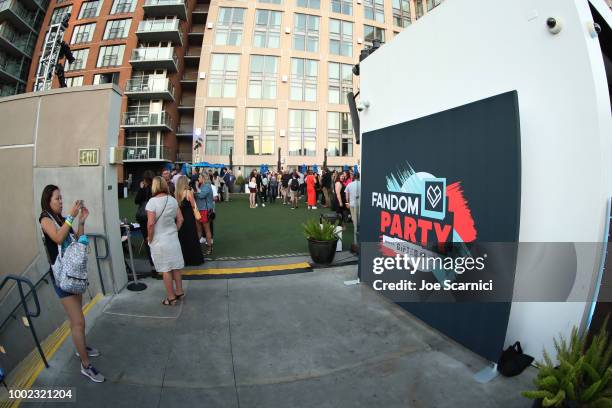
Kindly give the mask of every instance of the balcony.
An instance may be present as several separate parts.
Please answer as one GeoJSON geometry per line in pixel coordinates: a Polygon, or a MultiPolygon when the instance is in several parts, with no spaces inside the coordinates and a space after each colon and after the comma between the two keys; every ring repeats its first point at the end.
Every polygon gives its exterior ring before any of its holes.
{"type": "Polygon", "coordinates": [[[0,80],[9,83],[24,82],[21,76],[21,62],[14,58],[9,57],[4,54],[0,50],[0,80]]]}
{"type": "Polygon", "coordinates": [[[172,131],[173,129],[170,116],[164,111],[160,112],[149,113],[127,112],[123,113],[123,118],[121,125],[124,129],[135,130],[151,130],[172,131]]]}
{"type": "Polygon", "coordinates": [[[178,16],[180,19],[185,20],[187,16],[187,11],[184,0],[146,0],[143,6],[144,13],[146,17],[153,16],[178,16]]]}
{"type": "Polygon", "coordinates": [[[189,48],[185,50],[184,58],[185,64],[189,64],[191,67],[200,65],[199,64],[200,58],[202,52],[201,48],[189,48]]]}
{"type": "Polygon", "coordinates": [[[0,23],[0,48],[4,49],[7,52],[19,58],[24,57],[31,58],[35,46],[36,38],[33,33],[22,34],[18,33],[7,23],[0,23]]]}
{"type": "Polygon", "coordinates": [[[156,77],[151,75],[137,78],[132,78],[127,81],[125,89],[125,94],[131,98],[148,100],[155,99],[160,99],[168,101],[174,101],[174,87],[167,77],[156,77]]]}
{"type": "Polygon", "coordinates": [[[192,152],[177,152],[176,158],[176,162],[188,163],[192,162],[192,152]]]}
{"type": "Polygon", "coordinates": [[[30,31],[36,33],[34,28],[35,22],[35,15],[15,0],[0,0],[0,21],[9,21],[18,31],[30,31]]]}
{"type": "Polygon", "coordinates": [[[193,134],[193,124],[180,124],[177,128],[175,133],[177,137],[187,137],[192,138],[193,134]]]}
{"type": "Polygon", "coordinates": [[[170,41],[174,44],[182,45],[183,43],[180,28],[179,20],[146,20],[140,22],[136,34],[139,40],[143,42],[147,42],[170,41]]]}
{"type": "Polygon", "coordinates": [[[178,59],[174,53],[174,49],[169,47],[150,47],[146,48],[137,48],[133,50],[131,57],[129,61],[134,69],[142,70],[159,69],[165,69],[171,72],[176,72],[178,69],[178,59]]]}
{"type": "Polygon", "coordinates": [[[204,35],[205,29],[205,25],[203,24],[193,24],[191,27],[190,32],[187,34],[191,37],[203,37],[204,35]]]}
{"type": "Polygon", "coordinates": [[[49,5],[49,0],[22,0],[22,3],[26,5],[28,8],[33,9],[40,9],[44,11],[46,11],[49,5]]]}
{"type": "Polygon", "coordinates": [[[202,13],[208,13],[209,11],[209,4],[196,4],[195,9],[194,7],[193,13],[197,14],[202,13]]]}
{"type": "Polygon", "coordinates": [[[179,104],[178,109],[180,110],[184,110],[193,111],[195,108],[195,96],[183,96],[179,104]]]}
{"type": "Polygon", "coordinates": [[[144,147],[127,146],[123,147],[123,161],[126,162],[146,161],[151,162],[161,161],[170,162],[171,160],[169,147],[153,145],[152,146],[144,147]]]}

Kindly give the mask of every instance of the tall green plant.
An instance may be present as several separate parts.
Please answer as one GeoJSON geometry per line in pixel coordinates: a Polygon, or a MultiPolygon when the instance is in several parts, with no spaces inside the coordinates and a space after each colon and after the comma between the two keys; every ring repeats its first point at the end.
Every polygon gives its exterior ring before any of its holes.
{"type": "Polygon", "coordinates": [[[307,220],[304,224],[302,224],[305,236],[308,239],[320,241],[333,241],[337,239],[335,232],[335,224],[331,223],[326,220],[321,221],[315,218],[307,220]]]}
{"type": "Polygon", "coordinates": [[[572,330],[569,343],[561,336],[553,341],[557,355],[558,365],[555,365],[549,354],[544,349],[543,356],[544,360],[540,363],[538,375],[534,382],[537,388],[535,391],[526,391],[521,394],[526,397],[533,399],[542,399],[543,407],[559,407],[570,401],[577,403],[579,407],[605,408],[612,408],[612,344],[608,342],[608,334],[607,330],[608,318],[606,318],[601,329],[587,346],[587,334],[579,335],[576,326],[572,330]]]}

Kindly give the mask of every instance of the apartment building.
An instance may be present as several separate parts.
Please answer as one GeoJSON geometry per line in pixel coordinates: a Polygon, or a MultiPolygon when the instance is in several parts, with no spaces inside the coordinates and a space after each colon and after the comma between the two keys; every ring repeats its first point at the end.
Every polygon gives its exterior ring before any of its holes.
{"type": "MultiPolygon", "coordinates": [[[[163,166],[180,161],[189,161],[192,157],[181,154],[179,141],[176,136],[180,131],[178,124],[186,120],[185,116],[193,116],[195,93],[195,78],[187,74],[192,66],[198,66],[208,7],[207,3],[188,0],[52,0],[34,51],[34,62],[29,72],[27,90],[33,91],[37,67],[47,31],[50,25],[60,22],[67,13],[71,14],[64,40],[69,44],[75,61],[65,65],[65,76],[68,87],[107,83],[117,84],[124,93],[122,104],[121,127],[119,142],[124,148],[123,169],[119,182],[128,178],[139,179],[145,169],[160,170],[163,166]]],[[[58,87],[57,77],[53,79],[52,89],[58,87]]]]}
{"type": "Polygon", "coordinates": [[[42,22],[49,4],[49,0],[0,0],[0,97],[13,95],[25,92],[28,76],[36,42],[42,22]]]}
{"type": "Polygon", "coordinates": [[[194,121],[184,116],[178,128],[192,130],[183,134],[202,143],[194,152],[194,161],[228,164],[231,149],[233,162],[244,173],[263,164],[275,169],[279,160],[284,168],[321,165],[326,158],[328,167],[337,168],[359,164],[359,145],[355,144],[346,93],[358,89],[358,78],[353,75],[351,69],[358,60],[361,49],[372,44],[373,39],[379,39],[383,44],[440,4],[440,0],[213,0],[210,7],[198,73],[194,121]]]}

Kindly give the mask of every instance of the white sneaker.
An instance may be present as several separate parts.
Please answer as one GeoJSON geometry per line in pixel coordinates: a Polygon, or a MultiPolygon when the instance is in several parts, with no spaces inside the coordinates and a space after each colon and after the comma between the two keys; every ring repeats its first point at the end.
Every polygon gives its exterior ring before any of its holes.
{"type": "Polygon", "coordinates": [[[256,204],[255,207],[256,209],[258,206],[258,204],[256,204]]]}
{"type": "Polygon", "coordinates": [[[262,203],[262,207],[265,207],[265,203],[262,203]]]}
{"type": "MultiPolygon", "coordinates": [[[[101,353],[96,349],[92,347],[86,346],[87,353],[88,357],[97,357],[101,355],[101,353]]],[[[80,357],[80,355],[77,350],[74,354],[78,357],[80,357]]]]}
{"type": "Polygon", "coordinates": [[[93,382],[100,383],[105,381],[105,380],[104,376],[97,371],[90,363],[86,369],[81,363],[81,374],[82,374],[90,378],[93,382]]]}
{"type": "Polygon", "coordinates": [[[206,242],[205,238],[201,237],[203,238],[200,238],[199,242],[201,243],[199,244],[204,244],[206,242]]]}
{"type": "Polygon", "coordinates": [[[315,206],[313,206],[312,209],[315,210],[318,208],[315,206]]]}

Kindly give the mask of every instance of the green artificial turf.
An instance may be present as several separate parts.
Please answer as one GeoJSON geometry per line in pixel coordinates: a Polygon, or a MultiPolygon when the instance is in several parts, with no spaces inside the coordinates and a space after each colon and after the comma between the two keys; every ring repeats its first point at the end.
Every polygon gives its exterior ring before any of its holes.
{"type": "MultiPolygon", "coordinates": [[[[247,194],[233,194],[231,202],[216,203],[216,218],[214,222],[214,250],[213,257],[235,257],[276,255],[308,252],[307,242],[302,231],[302,223],[311,218],[319,218],[320,213],[328,213],[330,209],[307,210],[304,200],[299,200],[299,209],[293,210],[287,205],[282,205],[282,200],[276,200],[276,204],[267,204],[265,208],[250,209],[247,194]]],[[[119,208],[122,219],[127,216],[130,221],[134,221],[136,208],[132,195],[128,199],[119,199],[119,208]]],[[[348,250],[353,242],[353,227],[352,223],[347,223],[343,236],[343,249],[348,250]]],[[[145,256],[143,252],[136,256],[145,256]]]]}

